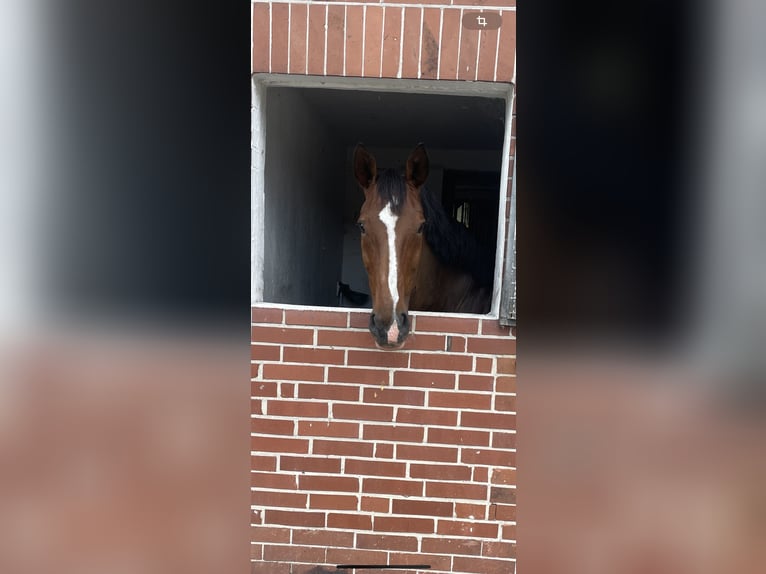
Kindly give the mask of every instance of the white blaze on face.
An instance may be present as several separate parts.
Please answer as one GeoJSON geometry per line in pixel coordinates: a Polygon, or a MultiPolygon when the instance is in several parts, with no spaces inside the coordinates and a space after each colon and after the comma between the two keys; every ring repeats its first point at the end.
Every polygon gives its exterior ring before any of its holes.
{"type": "Polygon", "coordinates": [[[387,231],[388,253],[388,284],[393,303],[393,316],[394,318],[393,325],[398,336],[398,328],[396,318],[396,309],[398,302],[398,277],[396,247],[396,223],[399,217],[393,213],[389,202],[379,214],[379,218],[385,226],[387,231]]]}

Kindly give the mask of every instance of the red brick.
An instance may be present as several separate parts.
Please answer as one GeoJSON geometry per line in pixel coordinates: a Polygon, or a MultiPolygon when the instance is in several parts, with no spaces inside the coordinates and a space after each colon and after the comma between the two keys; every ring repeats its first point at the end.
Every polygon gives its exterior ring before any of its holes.
{"type": "Polygon", "coordinates": [[[489,354],[498,355],[514,355],[516,352],[516,340],[509,338],[482,338],[468,337],[467,349],[469,353],[489,354]]]}
{"type": "Polygon", "coordinates": [[[492,428],[506,430],[511,430],[515,429],[516,419],[516,415],[501,413],[493,413],[461,412],[461,426],[467,427],[488,428],[492,428]]]}
{"type": "MultiPolygon", "coordinates": [[[[412,333],[405,342],[404,350],[411,351],[415,350],[420,351],[446,351],[446,337],[443,335],[412,333]]],[[[452,351],[458,351],[459,349],[453,347],[452,351]]]]}
{"type": "Polygon", "coordinates": [[[373,453],[373,445],[369,443],[357,441],[331,441],[316,439],[313,442],[313,454],[319,454],[341,456],[372,457],[373,453]]]}
{"type": "Polygon", "coordinates": [[[439,46],[440,36],[439,32],[440,12],[438,9],[426,8],[423,13],[422,41],[420,62],[421,78],[428,79],[437,79],[439,46]]]}
{"type": "Polygon", "coordinates": [[[486,504],[474,504],[457,502],[455,505],[455,518],[462,518],[474,520],[482,520],[486,518],[486,513],[487,509],[486,504]]]}
{"type": "Polygon", "coordinates": [[[320,546],[324,547],[331,546],[353,546],[354,542],[354,533],[325,530],[310,530],[292,529],[292,543],[310,546],[320,546]]]}
{"type": "Polygon", "coordinates": [[[516,525],[512,524],[505,524],[502,528],[502,533],[501,538],[505,540],[517,540],[516,525]]]}
{"type": "Polygon", "coordinates": [[[493,541],[482,541],[482,556],[504,558],[516,558],[516,545],[512,543],[493,541]]]}
{"type": "Polygon", "coordinates": [[[498,55],[497,72],[497,81],[502,82],[510,82],[513,78],[516,41],[516,13],[511,11],[502,11],[502,22],[500,30],[500,43],[498,55]]]}
{"type": "Polygon", "coordinates": [[[348,365],[380,367],[388,368],[403,367],[407,367],[409,360],[409,354],[405,352],[389,351],[384,351],[378,350],[374,351],[350,350],[348,353],[348,365]]]}
{"type": "Polygon", "coordinates": [[[322,403],[291,400],[269,400],[267,403],[267,413],[271,416],[288,416],[306,418],[326,418],[328,415],[328,407],[326,403],[322,403]]]}
{"type": "Polygon", "coordinates": [[[270,380],[284,380],[307,381],[320,381],[324,380],[324,368],[320,366],[307,365],[264,364],[263,367],[263,378],[270,380]]]}
{"type": "Polygon", "coordinates": [[[331,437],[354,438],[358,438],[359,434],[359,425],[356,423],[332,422],[308,421],[300,421],[298,424],[298,434],[301,436],[316,436],[331,437]]]}
{"type": "Polygon", "coordinates": [[[369,421],[379,421],[388,422],[393,419],[393,407],[389,406],[368,405],[356,404],[335,404],[333,407],[333,418],[340,419],[347,419],[369,421]]]}
{"type": "Polygon", "coordinates": [[[347,385],[317,384],[312,384],[304,383],[299,386],[298,393],[298,398],[311,399],[338,400],[352,402],[358,401],[359,396],[359,389],[353,386],[347,385]]]}
{"type": "MultiPolygon", "coordinates": [[[[389,557],[391,563],[407,565],[423,564],[427,564],[431,566],[431,570],[443,572],[454,572],[451,568],[451,556],[426,554],[421,553],[413,554],[408,554],[396,552],[390,552],[389,557]]],[[[413,574],[412,570],[400,571],[400,574],[413,574]]]]}
{"type": "Polygon", "coordinates": [[[421,533],[434,533],[434,520],[422,518],[397,517],[375,516],[374,530],[384,532],[421,533]]]}
{"type": "Polygon", "coordinates": [[[441,57],[439,75],[440,79],[448,79],[453,80],[457,79],[458,65],[458,53],[459,45],[457,41],[461,25],[460,18],[460,11],[453,9],[444,9],[442,28],[442,34],[441,57]]]}
{"type": "Polygon", "coordinates": [[[279,398],[287,398],[292,399],[295,395],[295,389],[296,383],[280,382],[279,385],[279,398]]]}
{"type": "Polygon", "coordinates": [[[324,75],[324,69],[325,33],[326,5],[309,5],[309,28],[308,61],[308,73],[315,75],[324,75]]]}
{"type": "Polygon", "coordinates": [[[455,556],[453,563],[454,571],[469,574],[475,573],[480,574],[508,574],[515,570],[514,563],[508,560],[504,560],[459,556],[455,556]]]}
{"type": "Polygon", "coordinates": [[[267,326],[251,326],[251,341],[255,343],[271,343],[294,344],[300,344],[309,345],[313,344],[314,332],[310,329],[277,327],[267,326]]]}
{"type": "Polygon", "coordinates": [[[459,521],[439,520],[437,526],[436,532],[441,535],[456,536],[465,536],[473,538],[497,538],[498,534],[498,525],[493,523],[470,521],[459,521]]]}
{"type": "Polygon", "coordinates": [[[383,22],[383,8],[376,6],[367,6],[366,15],[364,56],[363,75],[366,77],[380,77],[381,55],[381,46],[383,22]]]}
{"type": "Polygon", "coordinates": [[[396,448],[396,458],[402,460],[426,461],[445,462],[457,462],[457,456],[458,452],[456,448],[450,448],[427,446],[418,446],[398,444],[396,448]]]}
{"type": "Polygon", "coordinates": [[[496,450],[469,448],[465,448],[461,450],[461,462],[468,464],[478,464],[490,466],[498,466],[515,467],[515,453],[507,450],[496,450]]]}
{"type": "Polygon", "coordinates": [[[261,510],[251,510],[250,517],[251,526],[254,525],[259,525],[263,523],[262,517],[263,511],[261,510]]]}
{"type": "Polygon", "coordinates": [[[327,518],[327,524],[328,528],[339,528],[357,530],[372,530],[372,517],[368,515],[356,514],[350,514],[330,513],[327,518]]]}
{"type": "Polygon", "coordinates": [[[491,395],[487,394],[482,394],[459,392],[434,392],[429,393],[429,406],[436,407],[457,408],[461,408],[483,410],[489,410],[491,407],[491,395]]]}
{"type": "Polygon", "coordinates": [[[404,426],[365,425],[363,432],[363,438],[366,440],[383,440],[401,442],[415,442],[419,443],[423,441],[424,431],[423,427],[404,426]]]}
{"type": "Polygon", "coordinates": [[[455,384],[455,375],[452,373],[415,371],[395,371],[394,376],[394,386],[418,387],[425,388],[454,389],[455,384]]]}
{"type": "Polygon", "coordinates": [[[492,373],[492,368],[493,361],[491,358],[481,357],[476,357],[476,366],[475,371],[478,373],[492,373]]]}
{"type": "MultiPolygon", "coordinates": [[[[512,375],[516,374],[516,359],[509,357],[497,357],[497,373],[501,375],[512,375]]],[[[498,377],[498,384],[501,380],[505,381],[514,377],[498,377]]],[[[514,391],[508,391],[504,390],[503,392],[516,392],[514,391]]]]}
{"type": "Polygon", "coordinates": [[[392,502],[392,514],[407,515],[437,516],[451,517],[453,513],[453,502],[425,501],[406,499],[394,499],[392,502]]]}
{"type": "MultiPolygon", "coordinates": [[[[349,314],[349,327],[355,329],[363,329],[360,333],[367,336],[368,340],[373,341],[368,329],[370,320],[370,311],[368,310],[360,312],[351,310],[349,314]]],[[[377,348],[373,343],[372,347],[377,348]]]]}
{"type": "Polygon", "coordinates": [[[362,489],[365,494],[390,494],[400,496],[422,496],[423,492],[423,481],[417,481],[375,478],[364,478],[362,489]]]}
{"type": "Polygon", "coordinates": [[[407,536],[375,535],[376,534],[359,534],[357,537],[357,548],[389,551],[394,550],[413,552],[418,552],[418,538],[407,536]]]}
{"type": "Polygon", "coordinates": [[[412,464],[410,468],[410,476],[413,478],[425,478],[441,480],[449,480],[466,481],[471,479],[471,468],[467,466],[449,465],[422,464],[412,464]]]}
{"type": "Polygon", "coordinates": [[[250,526],[250,540],[254,542],[277,543],[290,543],[291,530],[286,528],[282,528],[267,526],[250,526]]]}
{"type": "Polygon", "coordinates": [[[460,429],[451,429],[435,428],[431,427],[428,432],[427,442],[432,443],[452,445],[464,445],[489,446],[490,436],[490,432],[478,431],[472,431],[460,429]]]}
{"type": "Polygon", "coordinates": [[[357,496],[321,494],[311,493],[309,503],[309,508],[314,509],[339,510],[357,510],[359,501],[357,496]]]}
{"type": "Polygon", "coordinates": [[[287,471],[309,472],[330,473],[339,473],[341,468],[341,460],[338,458],[316,457],[293,457],[284,455],[280,457],[280,471],[287,471]]]}
{"type": "Polygon", "coordinates": [[[488,376],[460,373],[458,380],[458,387],[460,390],[475,391],[485,391],[489,392],[493,390],[494,384],[494,379],[492,376],[488,376]]]}
{"type": "Polygon", "coordinates": [[[271,45],[271,73],[284,73],[288,72],[287,64],[288,56],[288,31],[289,21],[287,4],[277,3],[279,4],[272,4],[272,32],[270,37],[271,45]]]}
{"type": "Polygon", "coordinates": [[[385,458],[389,459],[393,458],[394,454],[394,444],[376,443],[375,448],[375,458],[385,458]]]}
{"type": "MultiPolygon", "coordinates": [[[[362,76],[362,63],[363,53],[362,48],[363,26],[363,6],[347,6],[346,19],[346,42],[345,46],[346,62],[346,76],[362,76]]],[[[351,316],[353,320],[354,315],[352,312],[351,316]]]]}
{"type": "Polygon", "coordinates": [[[340,476],[301,475],[299,478],[299,489],[305,491],[331,491],[352,493],[359,491],[359,481],[356,477],[340,476]]]}
{"type": "Polygon", "coordinates": [[[382,513],[390,513],[390,498],[381,498],[377,497],[363,496],[361,500],[361,504],[360,506],[362,511],[382,513]]]}
{"type": "Polygon", "coordinates": [[[459,554],[477,556],[481,554],[482,542],[478,540],[447,538],[423,538],[422,545],[422,551],[426,552],[448,554],[459,554]]]}
{"type": "Polygon", "coordinates": [[[340,367],[329,367],[327,376],[328,382],[339,382],[368,385],[383,386],[388,385],[389,379],[389,370],[379,369],[348,368],[340,367]]]}
{"type": "Polygon", "coordinates": [[[412,353],[410,360],[410,367],[414,369],[425,369],[455,371],[469,371],[473,369],[473,357],[464,355],[453,355],[445,353],[439,354],[428,354],[412,353]]]}
{"type": "Polygon", "coordinates": [[[301,493],[277,492],[261,490],[256,490],[251,492],[251,505],[275,507],[297,508],[302,509],[306,507],[306,502],[308,498],[307,494],[301,493]]]}
{"type": "Polygon", "coordinates": [[[365,331],[339,330],[335,331],[325,330],[318,330],[317,343],[319,346],[332,347],[348,347],[353,348],[376,349],[374,342],[369,332],[365,331]]]}
{"type": "Polygon", "coordinates": [[[344,19],[345,13],[344,6],[340,5],[330,5],[328,13],[327,48],[327,75],[333,75],[338,76],[342,75],[343,69],[344,33],[344,19]]]}
{"type": "Polygon", "coordinates": [[[293,420],[284,420],[262,417],[255,417],[250,419],[251,425],[251,433],[262,434],[287,435],[293,436],[295,424],[293,420]]]}
{"type": "Polygon", "coordinates": [[[460,40],[458,79],[463,80],[474,80],[476,76],[476,62],[478,50],[479,30],[473,30],[463,27],[463,29],[460,40]]]}
{"type": "Polygon", "coordinates": [[[422,332],[453,333],[477,334],[479,329],[479,319],[458,317],[440,316],[430,316],[418,315],[416,319],[416,325],[417,331],[422,332]]]}
{"type": "Polygon", "coordinates": [[[250,414],[254,414],[259,415],[264,414],[263,409],[263,401],[258,398],[252,398],[251,401],[250,414]]]}
{"type": "Polygon", "coordinates": [[[345,352],[341,350],[336,350],[317,348],[295,347],[285,347],[283,353],[283,362],[308,363],[316,363],[324,365],[331,364],[344,364],[345,356],[345,352]]]}
{"type": "Polygon", "coordinates": [[[499,411],[510,412],[516,412],[516,396],[508,396],[498,395],[495,399],[495,410],[499,411]]]}
{"type": "Polygon", "coordinates": [[[279,361],[281,356],[281,346],[261,345],[253,344],[251,347],[251,360],[260,361],[279,361]]]}
{"type": "Polygon", "coordinates": [[[387,562],[387,557],[386,553],[381,551],[365,550],[346,548],[328,548],[326,562],[330,564],[355,563],[358,564],[362,563],[367,564],[383,564],[387,562]]]}
{"type": "Polygon", "coordinates": [[[512,504],[516,504],[516,489],[514,488],[499,486],[492,486],[490,489],[490,501],[493,503],[512,504]]]}
{"type": "Polygon", "coordinates": [[[487,6],[508,7],[512,7],[516,6],[516,0],[452,0],[452,4],[456,6],[460,5],[473,6],[487,6]]]}
{"type": "Polygon", "coordinates": [[[489,482],[489,472],[487,467],[482,467],[478,466],[473,468],[473,479],[472,477],[473,482],[480,482],[485,483],[489,482]]]}
{"type": "Polygon", "coordinates": [[[424,405],[425,397],[425,393],[422,391],[399,389],[385,388],[364,388],[364,403],[376,403],[420,406],[424,405]]]}
{"type": "Polygon", "coordinates": [[[253,381],[251,384],[251,397],[276,397],[278,393],[278,387],[276,383],[272,382],[268,382],[253,381]]]}
{"type": "Polygon", "coordinates": [[[402,78],[417,78],[418,76],[420,45],[420,28],[421,8],[407,7],[405,11],[404,45],[402,52],[403,61],[402,66],[402,78]]]}
{"type": "Polygon", "coordinates": [[[251,455],[251,461],[250,466],[251,470],[268,471],[276,471],[277,465],[277,458],[274,456],[267,456],[251,455]]]}
{"type": "Polygon", "coordinates": [[[350,475],[380,476],[395,477],[404,477],[406,473],[406,464],[404,463],[375,460],[369,460],[347,459],[345,466],[345,474],[350,475]]]}
{"type": "Polygon", "coordinates": [[[484,335],[489,335],[509,338],[510,332],[510,327],[501,326],[498,319],[483,319],[481,322],[481,333],[484,335]]]}
{"type": "Polygon", "coordinates": [[[509,433],[493,432],[492,443],[492,448],[503,449],[516,449],[516,433],[509,433]]]}
{"type": "Polygon", "coordinates": [[[251,450],[256,451],[282,453],[308,453],[309,441],[302,439],[267,437],[258,436],[256,437],[251,437],[251,450]]]}
{"type": "MultiPolygon", "coordinates": [[[[517,506],[509,504],[497,504],[496,506],[495,519],[499,521],[510,522],[516,522],[516,512],[517,506]]],[[[515,532],[514,535],[515,538],[515,532]]]]}
{"type": "Polygon", "coordinates": [[[325,514],[318,512],[301,512],[293,510],[286,511],[265,509],[265,523],[289,526],[325,527],[325,514]]]}
{"type": "Polygon", "coordinates": [[[457,413],[453,411],[430,409],[398,408],[396,421],[400,423],[411,423],[425,425],[454,426],[457,424],[457,413]]]}
{"type": "MultiPolygon", "coordinates": [[[[263,308],[253,307],[251,310],[251,321],[254,323],[279,324],[283,323],[283,310],[276,308],[263,308]]],[[[266,51],[268,58],[268,48],[266,51]]]]}
{"type": "MultiPolygon", "coordinates": [[[[498,30],[481,30],[479,36],[479,56],[477,80],[482,81],[494,81],[495,64],[497,52],[497,46],[498,30]]],[[[498,320],[483,320],[498,325],[498,320]]]]}
{"type": "Polygon", "coordinates": [[[306,59],[306,45],[308,18],[308,10],[306,5],[296,4],[290,4],[290,54],[289,73],[294,74],[305,74],[307,66],[306,59]]]}
{"type": "MultiPolygon", "coordinates": [[[[516,386],[517,378],[514,376],[498,376],[496,380],[496,391],[502,393],[516,393],[516,386]]],[[[500,361],[498,358],[498,362],[500,361]]]]}
{"type": "Polygon", "coordinates": [[[292,570],[292,564],[288,563],[266,562],[253,562],[250,566],[250,574],[291,574],[292,570]]]}
{"type": "Polygon", "coordinates": [[[401,39],[401,29],[403,8],[389,6],[385,8],[384,17],[383,44],[383,54],[382,77],[396,78],[399,68],[401,39]]]}
{"type": "Polygon", "coordinates": [[[312,563],[322,563],[325,558],[325,552],[322,548],[302,546],[294,544],[290,545],[267,545],[264,549],[264,560],[269,561],[282,561],[312,563]]]}
{"type": "MultiPolygon", "coordinates": [[[[327,327],[346,327],[348,320],[348,313],[340,311],[293,310],[285,310],[285,323],[289,325],[295,325],[327,327]]],[[[324,14],[322,14],[322,27],[324,24],[324,14]]]]}
{"type": "Polygon", "coordinates": [[[437,498],[462,499],[481,500],[485,500],[487,495],[487,486],[479,484],[464,484],[452,482],[426,482],[426,496],[437,498]]]}

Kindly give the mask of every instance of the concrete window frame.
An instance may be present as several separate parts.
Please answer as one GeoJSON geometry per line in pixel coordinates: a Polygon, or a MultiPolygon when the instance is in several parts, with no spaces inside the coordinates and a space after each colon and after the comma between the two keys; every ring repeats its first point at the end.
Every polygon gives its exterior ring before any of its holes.
{"type": "MultiPolygon", "coordinates": [[[[375,78],[359,78],[256,73],[252,77],[251,144],[251,306],[327,310],[327,307],[264,302],[265,183],[266,121],[266,92],[270,87],[317,88],[363,91],[396,92],[496,98],[504,99],[506,104],[501,169],[501,182],[508,182],[511,175],[511,159],[510,155],[515,87],[513,83],[476,82],[441,80],[422,80],[375,78]]],[[[507,184],[500,187],[498,227],[495,261],[495,272],[491,310],[487,317],[499,318],[503,287],[503,268],[509,243],[506,239],[506,232],[514,233],[515,221],[511,220],[509,230],[505,216],[506,204],[510,190],[507,184]]],[[[476,317],[471,314],[453,314],[459,316],[476,317]]]]}

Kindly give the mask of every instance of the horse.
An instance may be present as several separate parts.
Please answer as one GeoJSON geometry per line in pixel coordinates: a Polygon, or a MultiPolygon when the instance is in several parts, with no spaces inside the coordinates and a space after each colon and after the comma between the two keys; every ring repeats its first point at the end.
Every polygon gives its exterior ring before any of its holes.
{"type": "Polygon", "coordinates": [[[378,170],[375,159],[361,143],[356,146],[353,157],[354,177],[364,193],[364,200],[357,223],[361,236],[362,259],[367,272],[372,302],[369,329],[379,348],[389,349],[402,347],[412,328],[408,311],[460,312],[484,314],[490,310],[494,272],[494,259],[480,247],[478,242],[464,226],[447,215],[439,200],[424,186],[429,172],[429,158],[422,142],[409,154],[404,171],[389,169],[378,170]]]}

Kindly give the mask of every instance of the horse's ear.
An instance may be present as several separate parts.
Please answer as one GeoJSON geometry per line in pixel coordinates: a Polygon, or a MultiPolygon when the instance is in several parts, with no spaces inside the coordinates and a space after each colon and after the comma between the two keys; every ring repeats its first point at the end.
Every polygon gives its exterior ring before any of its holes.
{"type": "Polygon", "coordinates": [[[357,181],[362,188],[366,190],[376,178],[376,163],[375,159],[366,149],[362,144],[358,144],[355,149],[353,158],[354,174],[357,181]]]}
{"type": "Polygon", "coordinates": [[[406,164],[406,177],[407,181],[417,188],[421,187],[426,181],[429,171],[429,159],[424,144],[419,143],[410,155],[406,164]]]}

